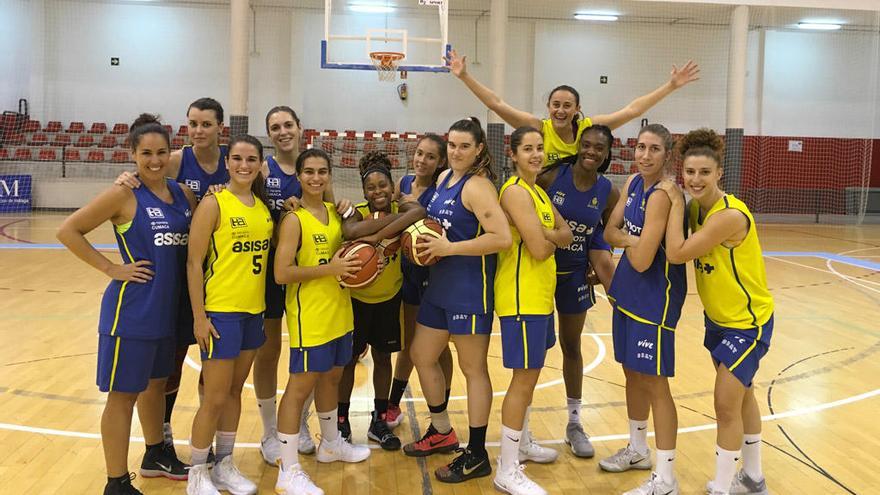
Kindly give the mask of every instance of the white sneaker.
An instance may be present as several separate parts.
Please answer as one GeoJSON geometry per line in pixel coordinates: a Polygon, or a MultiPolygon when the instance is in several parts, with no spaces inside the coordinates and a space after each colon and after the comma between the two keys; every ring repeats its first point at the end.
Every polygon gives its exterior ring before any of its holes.
{"type": "Polygon", "coordinates": [[[279,469],[278,478],[275,487],[275,493],[282,495],[324,495],[324,491],[313,483],[308,474],[303,471],[300,464],[296,464],[287,469],[279,469]]]}
{"type": "Polygon", "coordinates": [[[269,434],[261,440],[260,450],[263,458],[266,463],[275,466],[280,465],[281,453],[281,444],[277,434],[277,430],[272,429],[269,434]]]}
{"type": "MultiPolygon", "coordinates": [[[[736,474],[727,493],[731,495],[769,495],[765,480],[756,481],[747,475],[744,470],[740,469],[736,474]]],[[[720,492],[724,491],[714,487],[714,480],[710,480],[707,484],[707,493],[720,492]]]]}
{"type": "Polygon", "coordinates": [[[634,469],[648,470],[652,468],[651,459],[651,452],[649,448],[646,454],[641,454],[636,451],[629,445],[625,449],[620,449],[617,453],[599,462],[601,469],[610,472],[622,472],[634,469]]]}
{"type": "Polygon", "coordinates": [[[300,438],[298,448],[298,454],[309,455],[314,454],[316,450],[316,446],[311,435],[308,424],[308,419],[311,414],[309,410],[304,411],[301,419],[300,438]]]}
{"type": "Polygon", "coordinates": [[[338,435],[334,441],[329,441],[322,439],[317,449],[316,461],[326,463],[338,461],[353,463],[361,462],[367,459],[370,455],[370,450],[367,446],[352,444],[345,441],[341,435],[338,435]]]}
{"type": "Polygon", "coordinates": [[[554,449],[542,446],[537,443],[530,432],[528,432],[528,442],[521,442],[518,457],[520,463],[530,461],[543,464],[554,462],[558,457],[558,452],[554,449]]]}
{"type": "Polygon", "coordinates": [[[228,491],[233,495],[254,495],[257,491],[257,486],[243,475],[234,464],[232,455],[228,455],[222,460],[216,463],[210,473],[211,479],[217,490],[224,490],[228,491]]]}
{"type": "Polygon", "coordinates": [[[652,472],[651,477],[640,486],[632,490],[626,492],[622,495],[679,495],[679,487],[676,479],[671,483],[666,483],[658,476],[656,472],[652,472]]]}
{"type": "Polygon", "coordinates": [[[498,457],[496,473],[494,479],[494,485],[499,491],[513,495],[547,495],[547,491],[538,485],[524,474],[525,466],[518,463],[512,466],[503,466],[500,458],[498,457]]]}
{"type": "Polygon", "coordinates": [[[187,495],[221,495],[212,481],[208,466],[205,464],[199,464],[191,467],[188,474],[187,486],[186,491],[187,495]]]}

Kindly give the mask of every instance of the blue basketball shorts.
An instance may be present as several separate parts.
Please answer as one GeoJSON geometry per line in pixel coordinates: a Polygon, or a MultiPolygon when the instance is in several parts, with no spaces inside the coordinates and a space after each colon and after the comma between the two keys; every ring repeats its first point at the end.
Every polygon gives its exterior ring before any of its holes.
{"type": "Polygon", "coordinates": [[[447,330],[451,335],[491,335],[493,313],[455,313],[436,306],[426,300],[422,300],[417,317],[418,323],[431,328],[447,330]]]}
{"type": "Polygon", "coordinates": [[[742,382],[745,387],[751,387],[755,375],[759,367],[759,362],[768,351],[773,331],[774,319],[772,315],[765,324],[751,329],[735,329],[718,325],[706,317],[705,322],[706,329],[704,341],[704,345],[710,352],[713,359],[716,363],[722,363],[742,382]]]}
{"type": "Polygon", "coordinates": [[[263,324],[263,315],[237,312],[207,312],[208,317],[220,336],[219,338],[211,336],[208,350],[201,352],[202,360],[215,359],[233,359],[239,356],[241,351],[257,349],[262,346],[266,339],[263,324]]]}
{"type": "Polygon", "coordinates": [[[167,378],[171,374],[174,364],[176,341],[175,337],[145,340],[99,334],[96,383],[102,392],[140,393],[146,389],[150,379],[167,378]]]}
{"type": "Polygon", "coordinates": [[[554,321],[552,315],[532,315],[504,316],[500,317],[503,362],[504,368],[515,369],[534,369],[543,368],[546,352],[555,342],[554,321]]]}
{"type": "Polygon", "coordinates": [[[291,347],[289,367],[289,374],[312,372],[326,372],[335,367],[344,367],[350,362],[353,356],[353,332],[349,331],[348,333],[329,342],[314,347],[291,347]]]}
{"type": "Polygon", "coordinates": [[[612,332],[615,360],[630,370],[649,375],[673,377],[675,366],[674,330],[639,321],[625,314],[616,307],[613,312],[612,332]]]}

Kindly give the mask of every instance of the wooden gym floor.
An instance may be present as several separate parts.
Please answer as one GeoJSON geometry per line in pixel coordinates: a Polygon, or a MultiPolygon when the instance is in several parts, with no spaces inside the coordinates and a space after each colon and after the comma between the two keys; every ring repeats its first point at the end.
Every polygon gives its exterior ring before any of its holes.
{"type": "MultiPolygon", "coordinates": [[[[880,226],[758,225],[766,257],[769,283],[777,306],[773,341],[755,383],[764,418],[764,467],[771,492],[779,494],[876,493],[880,482],[880,430],[873,416],[880,405],[880,226]]],[[[105,397],[95,386],[96,325],[101,294],[108,280],[58,246],[53,235],[64,215],[43,213],[30,216],[0,216],[0,420],[0,493],[99,494],[106,479],[98,431],[105,397]]],[[[671,381],[679,412],[677,473],[683,493],[699,494],[714,472],[713,372],[707,352],[702,348],[703,316],[692,277],[689,294],[677,332],[677,376],[671,381]]],[[[529,465],[526,473],[553,494],[617,494],[642,482],[647,472],[601,473],[595,460],[575,459],[561,442],[567,415],[561,375],[561,354],[558,346],[550,351],[534,401],[531,428],[538,440],[563,452],[555,465],[529,465]]],[[[451,487],[433,480],[433,470],[450,459],[441,455],[421,461],[376,449],[366,463],[355,465],[317,465],[312,457],[302,457],[305,468],[328,494],[461,494],[494,493],[491,477],[451,487]]],[[[584,423],[596,446],[597,460],[625,446],[627,433],[622,370],[613,360],[608,302],[602,299],[589,313],[582,341],[584,357],[584,423]]],[[[259,484],[261,493],[272,493],[278,469],[264,464],[256,447],[262,430],[252,388],[246,388],[236,461],[244,474],[259,484]]],[[[177,438],[186,442],[197,403],[196,389],[198,356],[193,346],[173,421],[177,438]]],[[[352,411],[355,441],[365,442],[372,396],[368,361],[358,368],[352,411]]],[[[510,375],[502,366],[500,340],[495,337],[490,348],[489,363],[496,392],[488,435],[489,441],[498,442],[501,399],[510,375]]],[[[405,443],[427,425],[427,406],[417,399],[403,405],[405,420],[396,431],[405,443]]],[[[453,423],[466,437],[467,427],[463,377],[456,373],[450,407],[453,423]]],[[[183,494],[186,483],[137,479],[134,484],[151,494],[183,494]]],[[[143,452],[142,441],[133,441],[128,464],[136,472],[143,452]]],[[[93,243],[114,243],[109,226],[92,235],[93,243]]],[[[286,381],[287,353],[282,351],[280,385],[286,381]]],[[[415,373],[410,387],[415,398],[421,396],[415,373]]],[[[177,449],[186,460],[188,447],[181,445],[177,449]]],[[[136,420],[132,436],[140,435],[136,420]]],[[[497,443],[489,451],[497,455],[497,443]]]]}

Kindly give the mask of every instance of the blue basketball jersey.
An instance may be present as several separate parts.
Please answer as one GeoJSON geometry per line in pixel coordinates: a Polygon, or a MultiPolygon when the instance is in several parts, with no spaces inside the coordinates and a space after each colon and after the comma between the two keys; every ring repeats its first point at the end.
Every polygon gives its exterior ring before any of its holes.
{"type": "MultiPolygon", "coordinates": [[[[401,259],[401,267],[404,278],[411,282],[416,286],[420,286],[429,278],[429,268],[417,265],[411,262],[407,257],[403,256],[401,259]]],[[[426,209],[436,190],[436,186],[433,182],[416,200],[426,209]]],[[[399,189],[402,194],[412,194],[412,185],[415,179],[415,175],[406,175],[400,179],[399,189]]]]}
{"type": "MultiPolygon", "coordinates": [[[[677,323],[687,290],[686,273],[685,266],[671,264],[666,260],[664,244],[662,241],[652,263],[646,272],[639,273],[631,265],[625,252],[615,270],[609,294],[616,308],[632,318],[643,323],[674,329],[677,323]]],[[[645,190],[642,175],[636,175],[632,181],[626,194],[626,205],[624,211],[624,229],[634,236],[640,236],[644,226],[646,205],[650,195],[656,191],[656,184],[645,190]]]]}
{"type": "Polygon", "coordinates": [[[194,154],[192,146],[189,145],[182,148],[182,156],[177,181],[184,184],[192,190],[199,202],[206,193],[210,185],[226,184],[229,180],[229,176],[225,161],[228,153],[228,148],[225,144],[220,146],[220,156],[218,162],[217,170],[211,174],[207,173],[199,164],[194,154]]]}
{"type": "Polygon", "coordinates": [[[273,156],[269,155],[266,159],[269,171],[269,175],[265,178],[266,189],[266,193],[269,200],[268,204],[272,218],[277,224],[283,209],[284,200],[294,196],[301,199],[302,193],[301,185],[295,174],[288,174],[282,169],[273,156]]]}
{"type": "Polygon", "coordinates": [[[186,261],[190,222],[192,214],[189,203],[179,184],[172,179],[166,179],[173,198],[172,204],[165,203],[145,186],[133,190],[137,203],[135,216],[129,224],[115,226],[114,230],[123,264],[148,259],[152,264],[149,268],[155,272],[153,279],[145,283],[111,280],[103,296],[100,313],[99,334],[141,339],[155,339],[173,336],[175,332],[180,293],[186,291],[183,267],[186,261]]]}
{"type": "MultiPolygon", "coordinates": [[[[493,287],[497,258],[495,254],[481,256],[449,256],[430,266],[428,287],[424,296],[425,300],[449,312],[475,314],[493,313],[493,287]]],[[[453,172],[449,172],[434,193],[427,208],[427,216],[437,221],[444,227],[449,241],[454,242],[472,239],[482,234],[482,229],[474,213],[466,209],[461,200],[461,193],[465,184],[472,176],[468,174],[451,187],[447,186],[453,172]]]]}
{"type": "Polygon", "coordinates": [[[602,214],[605,209],[612,186],[611,181],[602,175],[598,175],[596,183],[586,192],[579,191],[575,185],[572,165],[560,165],[556,178],[547,190],[548,195],[561,216],[566,220],[572,230],[573,240],[569,247],[556,249],[555,256],[558,274],[584,269],[589,263],[588,255],[595,235],[602,235],[602,214]]]}

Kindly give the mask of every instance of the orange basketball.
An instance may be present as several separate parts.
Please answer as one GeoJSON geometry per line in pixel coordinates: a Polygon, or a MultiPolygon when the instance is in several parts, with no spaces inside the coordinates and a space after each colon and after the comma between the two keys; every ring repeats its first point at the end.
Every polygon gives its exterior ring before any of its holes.
{"type": "Polygon", "coordinates": [[[361,260],[362,265],[358,271],[349,277],[337,277],[338,282],[344,287],[355,288],[361,288],[369,285],[375,280],[379,273],[379,258],[377,250],[371,245],[365,242],[355,242],[348,245],[343,248],[342,257],[356,257],[361,260]]]}
{"type": "Polygon", "coordinates": [[[401,250],[406,257],[413,263],[420,266],[428,266],[437,262],[441,259],[437,257],[430,258],[427,254],[417,254],[416,240],[419,235],[424,236],[442,237],[444,229],[436,220],[429,218],[425,218],[414,223],[403,232],[400,237],[401,250]]]}
{"type": "MultiPolygon", "coordinates": [[[[381,240],[377,247],[384,257],[392,257],[400,248],[400,235],[398,235],[381,240]]],[[[372,213],[371,218],[376,219],[384,217],[387,213],[380,211],[372,213]]]]}

